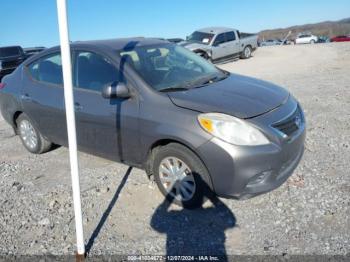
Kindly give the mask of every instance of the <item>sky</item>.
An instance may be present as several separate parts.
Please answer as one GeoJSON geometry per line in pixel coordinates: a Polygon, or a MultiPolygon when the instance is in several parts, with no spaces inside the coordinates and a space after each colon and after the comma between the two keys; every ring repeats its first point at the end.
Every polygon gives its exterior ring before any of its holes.
{"type": "MultiPolygon", "coordinates": [[[[281,28],[296,25],[319,22],[327,20],[337,20],[350,17],[350,0],[252,0],[248,1],[238,0],[131,0],[127,1],[117,0],[67,0],[68,4],[70,39],[73,41],[82,40],[103,39],[136,36],[145,36],[169,38],[174,37],[184,38],[195,30],[206,26],[223,26],[232,27],[244,32],[256,32],[265,29],[281,28]]],[[[13,45],[19,45],[23,47],[40,46],[50,47],[59,44],[57,19],[56,0],[0,0],[1,25],[0,40],[0,46],[13,45]]]]}

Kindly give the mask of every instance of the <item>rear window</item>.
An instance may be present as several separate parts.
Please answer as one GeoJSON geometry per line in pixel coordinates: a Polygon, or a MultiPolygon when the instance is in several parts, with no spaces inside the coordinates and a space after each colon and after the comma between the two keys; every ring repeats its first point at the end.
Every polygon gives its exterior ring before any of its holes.
{"type": "Polygon", "coordinates": [[[58,85],[62,85],[63,83],[62,68],[61,61],[61,57],[60,53],[54,53],[38,60],[29,65],[28,68],[29,72],[33,79],[37,80],[37,81],[49,83],[58,85]]]}
{"type": "Polygon", "coordinates": [[[230,42],[228,41],[234,41],[236,39],[235,34],[233,31],[231,32],[227,32],[226,35],[226,41],[230,42]]]}
{"type": "Polygon", "coordinates": [[[1,58],[6,57],[16,56],[21,55],[21,51],[19,47],[3,47],[5,48],[0,48],[0,56],[1,58]]]}

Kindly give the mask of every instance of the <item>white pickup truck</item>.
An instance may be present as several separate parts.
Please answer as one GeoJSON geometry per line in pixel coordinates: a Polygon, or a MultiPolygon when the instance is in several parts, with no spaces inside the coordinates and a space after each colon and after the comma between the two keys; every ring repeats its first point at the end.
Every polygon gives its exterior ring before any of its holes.
{"type": "Polygon", "coordinates": [[[186,41],[180,42],[179,45],[189,49],[194,52],[209,60],[213,62],[220,62],[232,59],[238,57],[245,59],[250,57],[253,51],[257,48],[258,44],[257,45],[258,36],[254,34],[241,33],[236,29],[221,27],[211,27],[205,28],[196,31],[189,36],[188,36],[186,41]]]}

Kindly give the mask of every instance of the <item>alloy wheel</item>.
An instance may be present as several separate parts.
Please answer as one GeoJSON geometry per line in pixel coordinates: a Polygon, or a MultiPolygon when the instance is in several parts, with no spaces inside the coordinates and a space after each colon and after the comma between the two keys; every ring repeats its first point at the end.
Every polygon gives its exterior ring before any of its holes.
{"type": "Polygon", "coordinates": [[[159,168],[159,175],[160,181],[168,194],[173,197],[180,201],[187,201],[191,199],[194,195],[196,188],[194,177],[191,170],[186,163],[178,158],[174,157],[165,157],[161,162],[159,168]]]}
{"type": "Polygon", "coordinates": [[[38,142],[37,134],[36,133],[34,128],[31,123],[27,120],[22,120],[20,123],[19,127],[20,135],[25,144],[28,148],[33,149],[37,146],[38,142]]]}

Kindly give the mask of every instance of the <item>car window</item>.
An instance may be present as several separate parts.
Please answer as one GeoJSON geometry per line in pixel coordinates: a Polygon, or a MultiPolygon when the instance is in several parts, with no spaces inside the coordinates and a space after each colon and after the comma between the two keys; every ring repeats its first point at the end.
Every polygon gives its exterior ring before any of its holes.
{"type": "Polygon", "coordinates": [[[196,54],[180,46],[168,43],[170,44],[153,45],[136,47],[131,52],[120,51],[121,61],[129,64],[139,75],[147,83],[155,90],[163,90],[167,88],[177,88],[181,87],[186,88],[190,88],[192,83],[199,81],[205,81],[205,79],[215,77],[222,78],[225,74],[196,54]],[[139,66],[136,66],[134,58],[138,57],[139,66]]]}
{"type": "Polygon", "coordinates": [[[137,69],[140,68],[140,60],[139,56],[136,51],[132,50],[133,51],[124,51],[120,53],[121,58],[122,56],[122,61],[128,62],[131,65],[137,69]]]}
{"type": "Polygon", "coordinates": [[[208,45],[211,41],[214,36],[214,34],[207,33],[195,31],[195,32],[190,35],[187,39],[187,41],[200,43],[208,45]]]}
{"type": "Polygon", "coordinates": [[[96,53],[82,51],[77,53],[75,61],[74,72],[74,86],[85,89],[100,92],[106,86],[118,81],[119,76],[118,71],[106,58],[96,53]]]}
{"type": "Polygon", "coordinates": [[[226,40],[227,42],[236,40],[235,34],[232,30],[232,32],[227,32],[226,35],[226,40]]]}
{"type": "Polygon", "coordinates": [[[218,35],[217,36],[214,42],[214,45],[218,45],[225,42],[226,41],[225,38],[225,34],[223,33],[218,35]]]}
{"type": "Polygon", "coordinates": [[[38,81],[45,82],[53,84],[62,85],[63,83],[62,70],[61,57],[60,53],[56,53],[44,57],[30,64],[28,67],[29,72],[33,79],[37,80],[38,81]]]}

